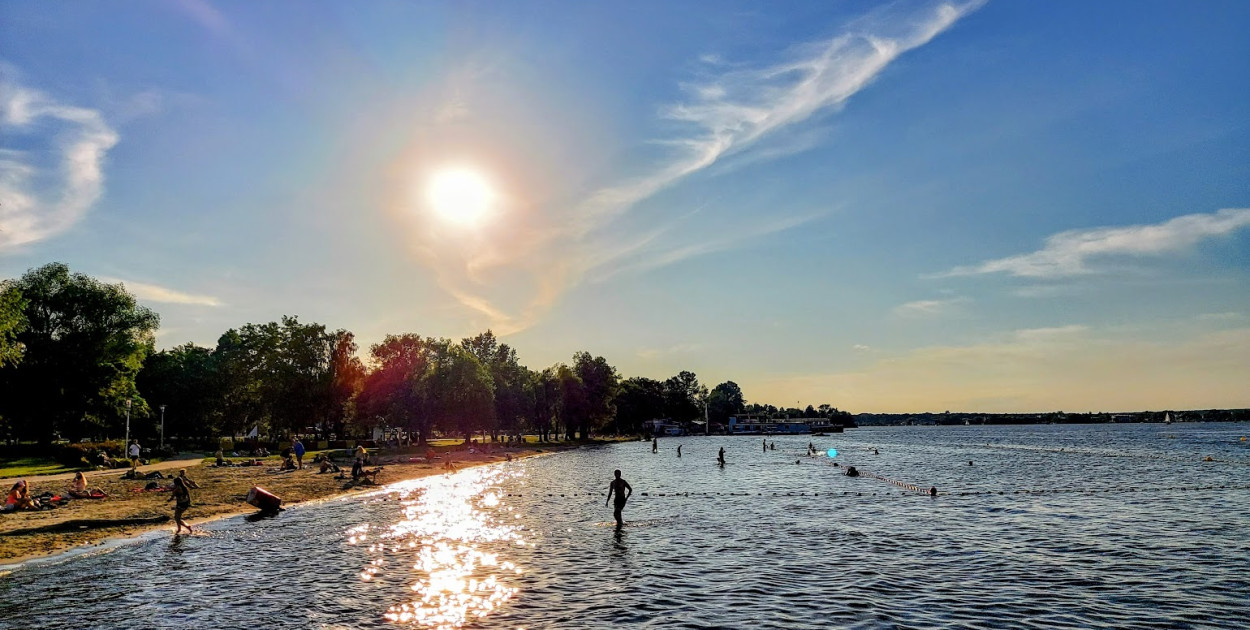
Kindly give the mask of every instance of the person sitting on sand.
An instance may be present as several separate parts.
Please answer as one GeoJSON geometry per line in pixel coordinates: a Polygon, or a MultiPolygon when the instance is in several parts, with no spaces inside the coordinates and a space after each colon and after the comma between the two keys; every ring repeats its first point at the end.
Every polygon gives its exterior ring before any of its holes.
{"type": "Polygon", "coordinates": [[[215,454],[216,462],[216,467],[222,467],[228,465],[224,457],[223,449],[218,449],[215,454]]]}
{"type": "Polygon", "coordinates": [[[185,526],[189,535],[193,531],[190,525],[185,524],[182,519],[183,513],[190,507],[191,503],[190,493],[181,476],[174,478],[174,483],[169,500],[175,500],[174,519],[177,525],[176,534],[180,533],[182,528],[185,526]]]}
{"type": "Polygon", "coordinates": [[[24,509],[29,510],[40,509],[39,500],[30,498],[27,482],[23,479],[15,483],[7,495],[4,507],[5,511],[11,511],[24,509]]]}
{"type": "Polygon", "coordinates": [[[84,473],[80,471],[76,473],[72,481],[68,495],[75,498],[84,499],[108,496],[101,489],[96,489],[88,490],[87,483],[84,473]]]}
{"type": "Polygon", "coordinates": [[[197,483],[190,479],[187,475],[186,468],[180,469],[175,479],[181,479],[184,483],[189,489],[199,489],[200,487],[197,483]]]}
{"type": "Polygon", "coordinates": [[[296,465],[291,453],[287,453],[283,455],[283,460],[281,470],[296,470],[296,465]]]}
{"type": "Polygon", "coordinates": [[[318,456],[320,464],[320,473],[323,474],[329,472],[340,472],[340,468],[333,462],[330,452],[327,451],[318,456]]]}

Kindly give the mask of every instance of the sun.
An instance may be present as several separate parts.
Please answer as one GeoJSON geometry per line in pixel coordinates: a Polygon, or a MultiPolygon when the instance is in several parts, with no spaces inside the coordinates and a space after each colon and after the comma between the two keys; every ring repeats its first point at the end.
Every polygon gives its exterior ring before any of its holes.
{"type": "Polygon", "coordinates": [[[468,227],[480,225],[493,213],[498,199],[491,182],[479,172],[468,168],[453,168],[440,171],[428,179],[426,190],[426,199],[433,213],[446,222],[468,227]]]}

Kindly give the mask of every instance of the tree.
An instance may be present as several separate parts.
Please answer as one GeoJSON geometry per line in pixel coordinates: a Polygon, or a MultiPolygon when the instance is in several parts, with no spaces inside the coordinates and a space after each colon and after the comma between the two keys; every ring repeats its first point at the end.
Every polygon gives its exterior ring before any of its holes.
{"type": "Polygon", "coordinates": [[[706,394],[706,390],[700,385],[694,372],[682,371],[675,376],[668,379],[664,382],[664,394],[666,415],[671,418],[680,422],[686,422],[703,417],[703,411],[700,401],[702,396],[706,394]]]}
{"type": "Polygon", "coordinates": [[[708,399],[708,413],[710,421],[722,423],[726,423],[729,417],[741,413],[745,408],[745,401],[740,387],[734,381],[726,381],[714,387],[711,392],[708,399]]]}
{"type": "Polygon", "coordinates": [[[347,424],[354,420],[357,412],[356,399],[364,385],[366,371],[363,364],[357,355],[358,347],[351,332],[341,329],[331,334],[330,379],[330,405],[327,411],[329,415],[328,421],[323,425],[323,433],[328,434],[344,435],[347,424]]]}
{"type": "Polygon", "coordinates": [[[26,327],[26,320],[23,310],[27,303],[22,297],[20,290],[9,281],[0,283],[0,369],[6,365],[15,365],[20,361],[23,351],[23,347],[17,338],[18,334],[24,331],[26,327]]]}
{"type": "Polygon", "coordinates": [[[378,418],[383,419],[393,426],[402,427],[417,434],[418,444],[425,445],[432,427],[433,409],[424,395],[425,379],[431,366],[432,341],[415,334],[387,335],[383,342],[371,346],[371,354],[375,367],[365,376],[358,399],[359,412],[357,418],[358,426],[371,427],[378,418]]]}
{"type": "Polygon", "coordinates": [[[553,366],[538,372],[529,371],[526,386],[527,399],[530,405],[528,411],[527,418],[531,427],[538,434],[540,441],[548,441],[552,432],[552,424],[560,416],[562,403],[561,386],[558,376],[558,366],[553,366]]]}
{"type": "Polygon", "coordinates": [[[488,330],[474,337],[463,339],[460,345],[489,369],[492,379],[496,421],[491,428],[493,439],[497,434],[496,429],[502,429],[508,433],[515,432],[527,414],[530,405],[528,387],[529,370],[519,364],[516,351],[506,344],[499,343],[492,331],[488,330]]]}
{"type": "Polygon", "coordinates": [[[0,411],[21,436],[35,437],[42,443],[49,443],[58,432],[74,439],[101,433],[111,429],[119,433],[127,401],[133,401],[132,413],[140,417],[146,414],[146,403],[135,388],[135,377],[151,348],[159,318],[153,311],[138,305],[134,297],[120,284],[106,284],[84,274],[73,274],[64,263],[52,263],[28,272],[4,288],[6,293],[16,288],[25,303],[20,307],[27,326],[13,337],[25,351],[21,363],[0,367],[0,411]]]}
{"type": "Polygon", "coordinates": [[[605,426],[615,415],[614,400],[619,391],[619,376],[615,368],[608,363],[602,356],[594,357],[588,352],[580,351],[573,356],[573,369],[583,387],[585,400],[585,409],[580,418],[579,429],[581,440],[589,439],[592,430],[605,426]]]}
{"type": "Polygon", "coordinates": [[[664,400],[664,385],[656,380],[643,377],[633,377],[622,381],[619,393],[616,398],[616,429],[618,433],[642,433],[642,426],[645,421],[663,417],[665,409],[664,400]]]}
{"type": "Polygon", "coordinates": [[[439,427],[446,431],[462,433],[467,444],[473,432],[490,427],[495,419],[493,388],[490,372],[477,358],[460,346],[445,339],[440,339],[432,343],[431,364],[423,383],[424,394],[432,404],[439,427]]]}
{"type": "Polygon", "coordinates": [[[173,437],[208,437],[218,433],[221,408],[221,385],[212,349],[189,343],[150,355],[135,379],[139,391],[150,403],[152,419],[160,417],[156,407],[167,404],[166,435],[173,437]]]}

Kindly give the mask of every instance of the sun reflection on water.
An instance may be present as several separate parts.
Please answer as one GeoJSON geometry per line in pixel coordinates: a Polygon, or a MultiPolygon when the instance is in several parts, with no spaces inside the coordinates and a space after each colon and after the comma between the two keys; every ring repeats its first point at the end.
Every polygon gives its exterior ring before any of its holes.
{"type": "Polygon", "coordinates": [[[390,622],[428,628],[459,628],[494,611],[515,596],[519,589],[508,584],[510,579],[522,574],[522,569],[490,549],[525,544],[517,528],[494,518],[489,509],[498,507],[502,501],[494,487],[513,474],[493,467],[480,467],[449,475],[402,482],[390,487],[402,503],[401,520],[387,527],[365,524],[346,530],[348,544],[365,546],[370,559],[360,573],[361,581],[371,581],[387,570],[397,571],[404,567],[411,567],[413,599],[389,607],[384,616],[390,622]]]}

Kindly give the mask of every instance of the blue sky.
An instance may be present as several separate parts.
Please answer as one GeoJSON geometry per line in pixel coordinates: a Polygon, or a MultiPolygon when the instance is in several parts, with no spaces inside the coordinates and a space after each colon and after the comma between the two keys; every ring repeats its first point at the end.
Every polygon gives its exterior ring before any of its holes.
{"type": "Polygon", "coordinates": [[[185,2],[4,3],[0,14],[0,278],[55,260],[126,285],[162,315],[161,347],[192,341],[210,346],[225,329],[291,314],[355,332],[365,347],[389,332],[461,337],[492,327],[535,369],[590,349],[628,374],[662,378],[688,368],[709,384],[732,378],[753,402],[831,404],[854,411],[1076,411],[1250,406],[1250,127],[1250,4],[1242,2],[898,2],[431,3],[185,2]],[[467,222],[431,207],[430,182],[453,170],[484,180],[490,198],[481,217],[467,222]]]}

